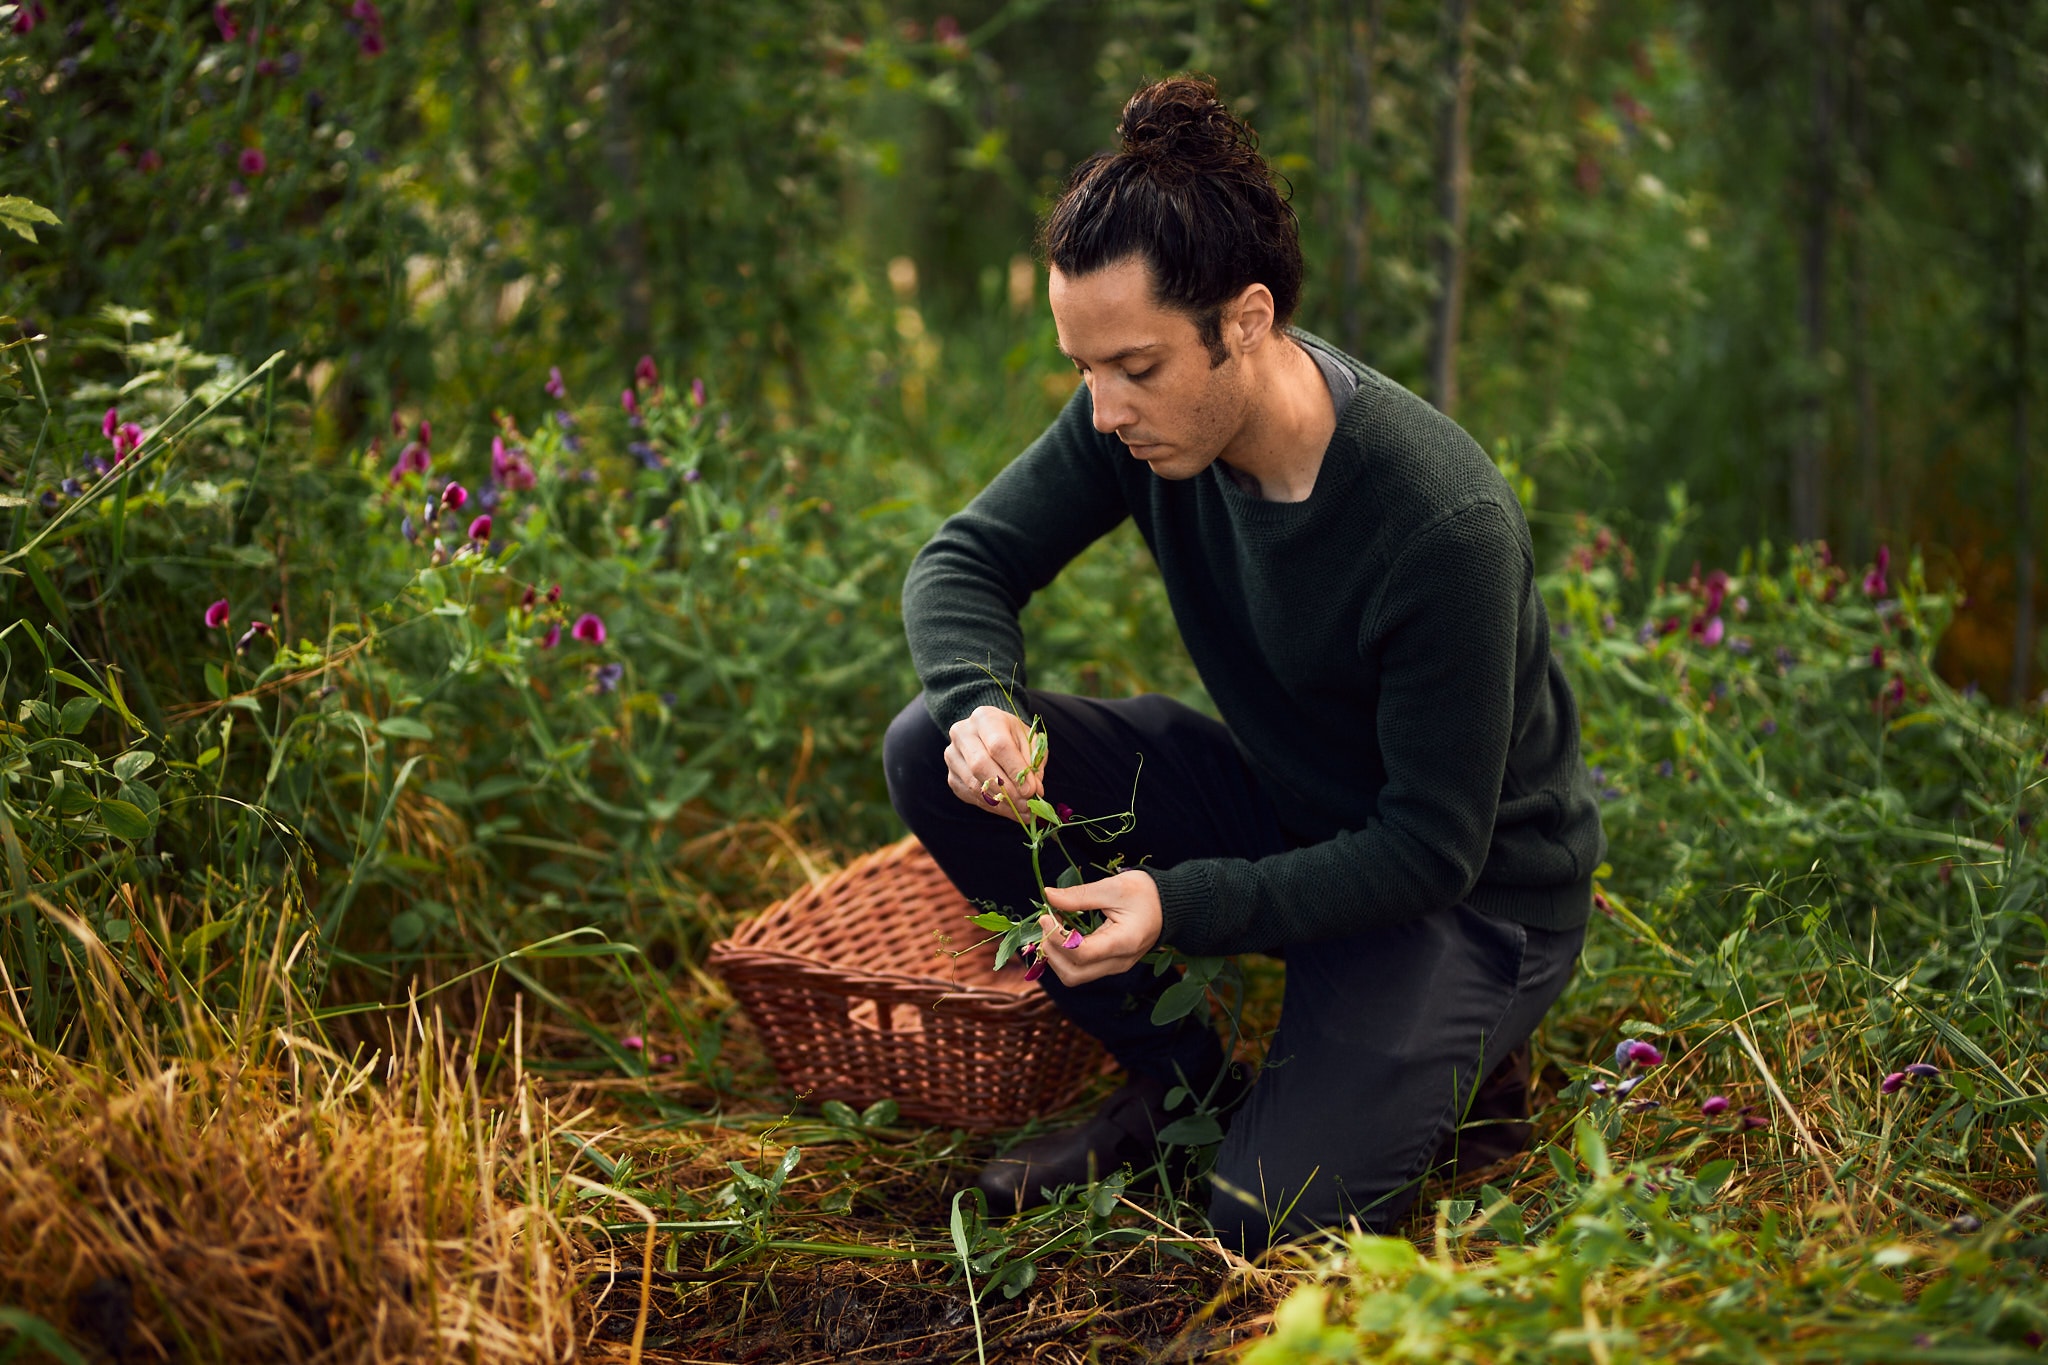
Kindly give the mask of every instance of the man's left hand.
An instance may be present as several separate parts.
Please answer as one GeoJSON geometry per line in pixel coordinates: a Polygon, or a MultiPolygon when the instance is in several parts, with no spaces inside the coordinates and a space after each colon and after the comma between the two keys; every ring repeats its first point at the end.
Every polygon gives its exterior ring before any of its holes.
{"type": "Polygon", "coordinates": [[[1064,914],[1098,909],[1107,916],[1103,924],[1071,950],[1061,946],[1070,933],[1054,915],[1041,915],[1040,924],[1044,937],[1041,949],[1046,962],[1065,985],[1078,985],[1122,972],[1135,965],[1158,942],[1164,923],[1157,885],[1148,873],[1133,869],[1094,883],[1046,888],[1046,902],[1064,914]]]}

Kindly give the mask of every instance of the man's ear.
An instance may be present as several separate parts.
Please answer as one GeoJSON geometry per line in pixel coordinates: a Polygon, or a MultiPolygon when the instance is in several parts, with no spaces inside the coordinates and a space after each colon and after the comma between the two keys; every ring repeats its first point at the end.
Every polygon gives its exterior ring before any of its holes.
{"type": "Polygon", "coordinates": [[[1273,330],[1275,315],[1274,300],[1269,288],[1262,283],[1254,282],[1246,287],[1226,308],[1224,326],[1225,333],[1234,333],[1238,351],[1243,354],[1259,347],[1273,330]]]}

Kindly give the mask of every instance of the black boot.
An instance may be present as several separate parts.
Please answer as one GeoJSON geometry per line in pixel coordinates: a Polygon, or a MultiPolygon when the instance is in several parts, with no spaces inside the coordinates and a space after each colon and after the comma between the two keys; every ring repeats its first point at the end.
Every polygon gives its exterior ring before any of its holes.
{"type": "Polygon", "coordinates": [[[1041,1191],[1091,1183],[1128,1164],[1142,1171],[1155,1161],[1157,1150],[1156,1133],[1172,1121],[1163,1104],[1169,1085],[1146,1077],[1134,1076],[1112,1093],[1093,1117],[1074,1128],[1029,1139],[986,1164],[975,1181],[986,1197],[991,1216],[1005,1217],[1048,1201],[1041,1191]]]}

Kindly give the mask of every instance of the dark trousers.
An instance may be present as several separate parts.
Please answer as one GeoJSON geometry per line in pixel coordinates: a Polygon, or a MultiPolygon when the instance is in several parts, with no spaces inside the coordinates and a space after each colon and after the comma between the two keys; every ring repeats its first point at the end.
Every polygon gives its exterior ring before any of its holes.
{"type": "MultiPolygon", "coordinates": [[[[1225,1240],[1253,1252],[1274,1240],[1350,1221],[1384,1232],[1405,1212],[1434,1159],[1454,1133],[1481,1076],[1527,1038],[1570,979],[1584,930],[1549,933],[1456,904],[1388,928],[1289,948],[1281,1020],[1259,1075],[1216,1156],[1210,1217],[1225,1240]]],[[[1068,836],[1070,850],[1083,862],[1166,867],[1196,857],[1262,858],[1290,847],[1272,806],[1221,724],[1163,696],[1109,702],[1035,691],[1019,701],[1045,719],[1048,733],[1047,798],[1087,817],[1134,809],[1135,828],[1108,846],[1068,836]]],[[[901,712],[886,733],[884,760],[892,804],[962,893],[1023,915],[1037,894],[1027,851],[1016,823],[958,800],[945,784],[945,738],[919,697],[901,712]]],[[[1074,988],[1047,972],[1040,982],[1067,1016],[1099,1040],[1131,1072],[1205,1090],[1223,1069],[1223,1050],[1213,1031],[1189,1018],[1164,1027],[1150,1023],[1151,1002],[1175,978],[1143,967],[1074,988]]]]}

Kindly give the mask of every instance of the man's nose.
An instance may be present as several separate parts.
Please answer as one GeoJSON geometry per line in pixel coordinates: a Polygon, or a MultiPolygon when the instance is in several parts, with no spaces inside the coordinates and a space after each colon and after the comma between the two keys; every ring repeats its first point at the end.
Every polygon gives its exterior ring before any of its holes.
{"type": "Polygon", "coordinates": [[[1096,430],[1106,434],[1115,432],[1132,423],[1133,414],[1128,403],[1119,401],[1115,395],[1116,384],[1098,382],[1090,386],[1093,405],[1093,424],[1096,430]]]}

